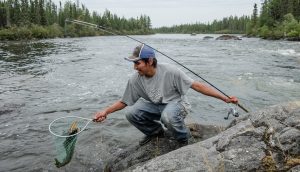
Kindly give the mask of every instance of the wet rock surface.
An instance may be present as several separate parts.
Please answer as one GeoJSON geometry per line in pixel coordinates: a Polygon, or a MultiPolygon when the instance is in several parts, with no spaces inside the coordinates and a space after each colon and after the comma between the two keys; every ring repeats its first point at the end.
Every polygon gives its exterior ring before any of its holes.
{"type": "MultiPolygon", "coordinates": [[[[159,137],[153,138],[150,142],[145,145],[141,146],[137,143],[136,143],[121,151],[116,153],[111,157],[113,157],[106,166],[105,171],[123,171],[129,167],[133,168],[134,167],[145,163],[150,160],[159,156],[180,148],[186,145],[181,145],[175,140],[170,136],[170,133],[166,132],[165,137],[161,138],[159,137]]],[[[186,121],[187,125],[191,132],[192,137],[189,140],[189,145],[214,136],[221,132],[221,131],[225,129],[219,126],[209,125],[202,125],[195,123],[191,123],[192,121],[189,117],[186,121]]]]}
{"type": "Polygon", "coordinates": [[[138,143],[115,156],[108,166],[107,170],[116,171],[212,171],[297,171],[300,167],[300,101],[272,106],[236,119],[231,122],[225,131],[217,127],[198,125],[200,124],[193,124],[189,127],[194,134],[193,144],[179,148],[175,141],[173,141],[168,138],[160,138],[154,139],[148,144],[142,147],[138,146],[138,143]]]}
{"type": "Polygon", "coordinates": [[[232,35],[223,35],[218,37],[217,36],[216,40],[242,40],[242,39],[236,36],[232,35]]]}
{"type": "Polygon", "coordinates": [[[202,40],[207,40],[215,38],[211,36],[206,36],[202,38],[204,39],[202,40]]]}

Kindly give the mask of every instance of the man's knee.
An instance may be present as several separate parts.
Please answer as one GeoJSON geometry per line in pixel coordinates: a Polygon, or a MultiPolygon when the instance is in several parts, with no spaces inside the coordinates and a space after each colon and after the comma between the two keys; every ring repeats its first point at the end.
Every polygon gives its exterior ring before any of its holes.
{"type": "Polygon", "coordinates": [[[161,115],[161,119],[160,119],[163,124],[165,125],[169,125],[170,124],[170,120],[168,114],[168,113],[163,112],[161,115]]]}
{"type": "Polygon", "coordinates": [[[128,121],[133,121],[140,120],[142,118],[141,113],[141,111],[140,110],[133,107],[129,107],[125,114],[125,115],[128,121]]]}
{"type": "Polygon", "coordinates": [[[175,127],[181,127],[179,126],[183,125],[183,119],[180,114],[172,114],[165,112],[163,112],[161,116],[161,121],[165,126],[174,128],[175,127]]]}
{"type": "Polygon", "coordinates": [[[182,118],[180,114],[176,115],[172,114],[173,115],[166,113],[162,113],[161,120],[161,121],[164,125],[173,135],[176,140],[186,140],[188,137],[188,132],[186,127],[184,123],[184,119],[182,118]]]}
{"type": "Polygon", "coordinates": [[[167,109],[163,111],[161,116],[162,120],[168,123],[172,123],[180,121],[184,119],[182,115],[182,113],[181,109],[167,109]]]}
{"type": "Polygon", "coordinates": [[[125,114],[126,118],[128,121],[132,121],[134,118],[135,113],[134,112],[132,109],[128,109],[130,110],[127,110],[125,114]]]}

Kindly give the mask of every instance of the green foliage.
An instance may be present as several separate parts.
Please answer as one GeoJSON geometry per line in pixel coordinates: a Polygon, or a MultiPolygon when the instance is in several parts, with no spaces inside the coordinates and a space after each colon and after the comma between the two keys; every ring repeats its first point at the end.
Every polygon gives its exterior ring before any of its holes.
{"type": "MultiPolygon", "coordinates": [[[[37,38],[41,39],[44,38],[63,37],[64,35],[65,20],[69,18],[88,22],[108,27],[115,30],[119,30],[129,34],[132,33],[147,34],[151,33],[151,22],[150,17],[143,15],[135,19],[133,18],[127,19],[121,18],[107,10],[102,15],[95,12],[90,12],[84,5],[78,6],[71,1],[66,1],[63,5],[60,1],[59,7],[50,0],[8,0],[6,1],[0,1],[0,33],[1,35],[0,40],[9,39],[26,39],[37,38]]],[[[104,33],[91,28],[71,25],[65,28],[69,36],[75,37],[84,36],[103,35],[104,33]]]]}
{"type": "Polygon", "coordinates": [[[32,33],[28,28],[24,27],[17,27],[19,28],[14,28],[16,29],[15,31],[17,35],[15,36],[19,39],[27,39],[32,37],[32,33]]]}
{"type": "Polygon", "coordinates": [[[7,10],[4,5],[4,3],[0,2],[0,28],[6,26],[7,25],[6,16],[7,10]]]}
{"type": "Polygon", "coordinates": [[[268,26],[266,25],[265,25],[259,29],[259,36],[263,38],[266,38],[271,37],[272,33],[268,26]]]}
{"type": "Polygon", "coordinates": [[[257,27],[258,15],[257,5],[255,2],[254,6],[253,15],[251,17],[251,21],[252,27],[257,27]]]}
{"type": "Polygon", "coordinates": [[[49,33],[47,29],[41,26],[37,25],[32,25],[31,27],[32,35],[34,38],[38,38],[40,39],[47,38],[49,33]]]}
{"type": "Polygon", "coordinates": [[[177,25],[170,27],[163,27],[154,29],[155,32],[164,33],[245,33],[246,31],[246,25],[250,20],[250,18],[246,16],[238,17],[240,18],[231,16],[229,17],[223,18],[223,19],[219,21],[215,20],[211,23],[206,24],[202,23],[190,24],[177,25]]]}
{"type": "Polygon", "coordinates": [[[4,29],[0,30],[0,40],[13,40],[18,38],[16,37],[14,32],[12,30],[14,29],[4,29]]]}
{"type": "Polygon", "coordinates": [[[253,15],[252,13],[251,20],[247,23],[246,28],[246,34],[249,35],[253,36],[257,35],[258,31],[258,12],[257,5],[255,2],[254,6],[253,15]]]}
{"type": "Polygon", "coordinates": [[[288,32],[286,36],[289,37],[300,37],[299,31],[293,30],[289,32],[288,32]]]}
{"type": "Polygon", "coordinates": [[[48,31],[48,36],[47,36],[48,38],[63,37],[64,35],[63,30],[59,25],[55,23],[56,24],[53,24],[49,26],[46,27],[46,28],[48,31]]]}
{"type": "Polygon", "coordinates": [[[15,40],[28,39],[32,38],[32,34],[31,30],[26,27],[18,27],[14,26],[9,29],[4,29],[0,30],[0,38],[1,38],[0,40],[15,40]]]}
{"type": "Polygon", "coordinates": [[[259,27],[258,29],[251,23],[247,28],[247,35],[257,35],[256,32],[258,30],[258,35],[263,38],[271,39],[294,38],[289,40],[300,40],[300,22],[299,24],[300,16],[300,0],[286,0],[288,1],[280,0],[265,0],[262,4],[261,13],[259,17],[259,27]]]}
{"type": "Polygon", "coordinates": [[[279,39],[283,37],[284,37],[284,31],[278,28],[276,29],[274,29],[272,33],[272,38],[275,39],[279,39]]]}
{"type": "Polygon", "coordinates": [[[0,40],[19,40],[37,38],[41,39],[45,38],[49,38],[62,37],[63,35],[63,31],[61,27],[56,24],[52,24],[54,25],[43,27],[44,26],[35,25],[20,27],[14,26],[8,29],[1,29],[0,32],[0,40]]]}
{"type": "Polygon", "coordinates": [[[65,34],[71,37],[77,37],[78,35],[77,36],[76,31],[75,24],[70,24],[65,26],[65,30],[68,32],[66,33],[65,34]]]}
{"type": "Polygon", "coordinates": [[[299,33],[300,24],[294,17],[291,13],[289,13],[284,16],[284,21],[282,23],[282,27],[284,28],[284,32],[285,32],[287,37],[295,37],[299,36],[300,32],[299,33]]]}

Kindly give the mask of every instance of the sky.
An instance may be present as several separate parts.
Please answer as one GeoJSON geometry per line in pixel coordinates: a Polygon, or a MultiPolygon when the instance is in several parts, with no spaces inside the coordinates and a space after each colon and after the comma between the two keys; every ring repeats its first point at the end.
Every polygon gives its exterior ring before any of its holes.
{"type": "MultiPolygon", "coordinates": [[[[257,3],[259,10],[262,0],[152,0],[148,1],[144,0],[79,0],[80,4],[84,4],[90,11],[90,12],[95,11],[102,15],[107,8],[111,13],[116,14],[120,17],[130,18],[133,17],[135,18],[143,14],[149,16],[153,27],[171,26],[176,25],[182,24],[203,23],[211,22],[215,19],[220,20],[225,17],[233,16],[252,15],[254,3],[257,3]]],[[[52,0],[58,5],[59,0],[52,0]]],[[[61,2],[65,2],[67,0],[60,0],[61,2]]],[[[77,0],[70,0],[72,1],[77,2],[77,0]]]]}

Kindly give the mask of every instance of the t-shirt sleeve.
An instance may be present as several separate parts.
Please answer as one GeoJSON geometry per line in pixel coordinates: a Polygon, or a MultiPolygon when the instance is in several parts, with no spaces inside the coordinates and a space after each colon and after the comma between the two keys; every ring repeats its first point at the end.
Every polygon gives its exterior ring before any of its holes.
{"type": "Polygon", "coordinates": [[[181,95],[185,95],[186,94],[188,90],[191,86],[194,81],[194,80],[187,75],[183,72],[181,70],[177,70],[177,72],[175,74],[175,83],[176,87],[180,93],[181,95]]]}
{"type": "Polygon", "coordinates": [[[127,84],[126,88],[121,100],[122,102],[129,106],[133,105],[140,97],[134,87],[132,83],[131,84],[131,80],[129,80],[127,84]]]}

